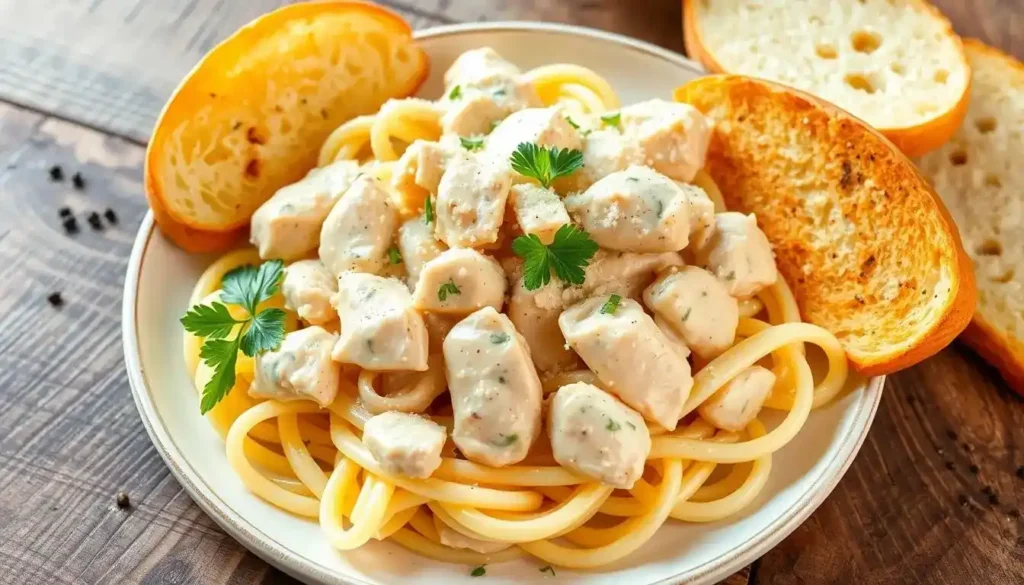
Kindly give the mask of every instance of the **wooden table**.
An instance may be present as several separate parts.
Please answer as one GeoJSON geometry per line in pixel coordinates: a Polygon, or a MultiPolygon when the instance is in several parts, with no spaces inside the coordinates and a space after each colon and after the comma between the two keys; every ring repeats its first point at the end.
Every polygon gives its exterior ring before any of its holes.
{"type": "MultiPolygon", "coordinates": [[[[144,145],[160,107],[183,74],[211,47],[241,24],[281,3],[274,0],[0,0],[0,315],[0,583],[37,584],[200,583],[241,585],[294,583],[224,534],[185,494],[151,446],[132,401],[123,364],[120,337],[121,286],[133,235],[146,211],[140,183],[144,145]],[[109,208],[119,214],[117,223],[96,231],[85,221],[87,213],[109,208]],[[80,234],[69,237],[63,232],[57,210],[66,205],[79,217],[80,234]],[[116,492],[130,493],[132,507],[126,512],[115,505],[116,492]],[[55,309],[46,299],[54,291],[62,292],[64,305],[55,309]],[[47,169],[60,164],[65,180],[52,181],[47,169]],[[84,189],[76,189],[69,178],[77,171],[85,178],[84,189]]],[[[777,548],[726,582],[733,584],[849,583],[1024,584],[1024,404],[974,355],[956,344],[925,363],[891,377],[872,431],[850,471],[821,508],[777,548]]],[[[387,0],[417,28],[460,21],[526,19],[568,22],[623,33],[681,52],[680,6],[671,0],[476,0],[387,0]]],[[[958,29],[1024,58],[1024,3],[1020,0],[938,1],[958,29]]]]}

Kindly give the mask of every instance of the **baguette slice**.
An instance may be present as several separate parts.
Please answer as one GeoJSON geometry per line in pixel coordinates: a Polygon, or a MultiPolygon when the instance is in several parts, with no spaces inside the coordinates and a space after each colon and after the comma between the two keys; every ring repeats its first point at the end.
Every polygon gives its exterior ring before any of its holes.
{"type": "Polygon", "coordinates": [[[959,38],[944,15],[924,0],[800,0],[768,2],[761,0],[684,0],[684,36],[688,54],[714,72],[744,74],[777,81],[827,99],[873,125],[909,156],[918,156],[940,147],[956,130],[966,113],[970,73],[959,38]]]}
{"type": "Polygon", "coordinates": [[[159,227],[174,242],[188,251],[211,251],[228,248],[244,232],[255,209],[281,187],[302,178],[316,164],[320,145],[335,128],[355,116],[376,111],[388,99],[413,94],[428,74],[428,58],[412,38],[410,26],[396,13],[368,2],[335,0],[288,5],[255,19],[210,51],[183,80],[162,111],[147,149],[145,179],[147,197],[159,227]]]}
{"type": "Polygon", "coordinates": [[[891,142],[856,118],[823,100],[775,83],[737,76],[710,76],[693,81],[676,90],[676,99],[695,105],[714,121],[705,169],[717,183],[730,209],[756,213],[761,227],[772,243],[779,270],[792,288],[804,319],[832,331],[843,345],[854,368],[865,375],[884,374],[908,367],[936,353],[964,329],[972,315],[976,296],[970,262],[961,247],[955,225],[939,198],[918,170],[891,142]]]}
{"type": "Polygon", "coordinates": [[[962,234],[965,248],[974,265],[979,285],[977,312],[962,338],[997,369],[1017,392],[1024,394],[1024,166],[1021,162],[1024,142],[1024,63],[974,40],[964,40],[965,48],[974,73],[970,104],[965,122],[949,143],[918,161],[922,171],[932,179],[935,188],[945,201],[962,234]]]}

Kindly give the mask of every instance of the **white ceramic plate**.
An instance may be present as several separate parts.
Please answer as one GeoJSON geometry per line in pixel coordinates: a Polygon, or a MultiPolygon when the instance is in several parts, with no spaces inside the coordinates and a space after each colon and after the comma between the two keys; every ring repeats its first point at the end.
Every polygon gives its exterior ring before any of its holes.
{"type": "MultiPolygon", "coordinates": [[[[345,555],[331,548],[316,523],[291,516],[248,493],[229,467],[222,441],[199,412],[198,400],[183,361],[179,317],[185,312],[192,287],[212,258],[185,254],[159,235],[150,213],[141,225],[130,260],[124,289],[123,338],[128,373],[137,407],[154,445],[188,493],[221,527],[266,561],[307,582],[328,584],[415,583],[451,585],[482,582],[469,576],[470,567],[439,563],[419,557],[393,544],[375,542],[345,555]]],[[[880,399],[883,379],[852,380],[849,389],[830,405],[814,413],[797,438],[774,456],[771,478],[758,500],[740,516],[703,526],[670,521],[641,550],[600,574],[558,570],[559,582],[598,584],[714,583],[756,559],[795,529],[831,492],[855,456],[867,432],[880,399]]],[[[676,54],[631,39],[582,28],[528,23],[496,23],[451,26],[420,31],[417,35],[434,66],[421,94],[434,98],[441,92],[441,75],[458,53],[487,44],[525,69],[550,62],[552,57],[590,67],[610,81],[626,104],[654,97],[668,98],[676,86],[702,74],[699,66],[676,54]]],[[[486,583],[550,583],[550,576],[537,570],[543,563],[527,560],[488,567],[486,583]]]]}

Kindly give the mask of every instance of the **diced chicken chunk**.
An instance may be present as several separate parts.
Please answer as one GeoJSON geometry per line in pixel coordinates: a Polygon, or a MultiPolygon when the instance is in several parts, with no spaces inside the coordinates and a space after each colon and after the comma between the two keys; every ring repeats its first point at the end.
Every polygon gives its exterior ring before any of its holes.
{"type": "Polygon", "coordinates": [[[323,225],[320,237],[319,255],[327,269],[337,276],[347,271],[356,271],[372,273],[379,272],[387,263],[387,255],[398,220],[397,213],[384,186],[376,179],[368,175],[362,175],[341,198],[331,211],[323,225]]]}
{"type": "Polygon", "coordinates": [[[279,189],[273,196],[256,210],[251,219],[251,241],[258,249],[261,259],[279,259],[288,261],[304,257],[317,248],[320,240],[321,227],[334,205],[349,188],[359,173],[358,162],[345,160],[333,163],[324,167],[311,170],[302,180],[279,189]]]}
{"type": "Polygon", "coordinates": [[[421,208],[427,195],[437,191],[449,154],[440,143],[421,140],[415,140],[405,151],[394,165],[390,183],[403,194],[403,207],[410,211],[421,208]]]}
{"type": "Polygon", "coordinates": [[[445,245],[434,237],[433,226],[425,221],[421,216],[416,216],[405,221],[399,228],[398,232],[397,245],[409,278],[410,287],[414,286],[424,265],[447,249],[445,245]]]}
{"type": "Polygon", "coordinates": [[[498,542],[484,539],[478,535],[471,537],[450,527],[436,516],[434,516],[434,525],[438,535],[440,543],[446,546],[458,549],[471,550],[483,554],[492,554],[508,548],[513,545],[506,543],[498,542]]]}
{"type": "Polygon", "coordinates": [[[287,334],[278,349],[260,354],[255,358],[254,378],[249,390],[250,396],[283,401],[310,399],[325,407],[333,402],[337,393],[340,377],[340,365],[331,360],[331,350],[338,337],[317,326],[311,326],[287,334]]]}
{"type": "Polygon", "coordinates": [[[714,233],[715,227],[715,205],[704,190],[698,186],[684,183],[677,183],[686,197],[689,207],[689,246],[694,247],[704,246],[714,233]]]}
{"type": "Polygon", "coordinates": [[[576,187],[581,190],[587,188],[602,178],[615,172],[621,171],[633,165],[643,164],[643,156],[636,142],[624,136],[615,129],[600,129],[593,131],[585,137],[582,147],[583,157],[583,167],[579,173],[579,177],[576,187]]]}
{"type": "Polygon", "coordinates": [[[557,107],[524,109],[510,115],[489,134],[484,154],[506,167],[510,169],[510,158],[520,143],[533,143],[539,146],[578,149],[582,146],[579,133],[567,121],[562,110],[557,107]]]}
{"type": "Polygon", "coordinates": [[[417,309],[434,312],[467,314],[487,306],[500,311],[503,303],[506,284],[505,276],[499,263],[491,257],[471,249],[462,248],[446,250],[424,265],[419,275],[413,297],[414,305],[417,309]]]}
{"type": "Polygon", "coordinates": [[[521,76],[520,71],[516,66],[504,59],[491,48],[482,48],[465,52],[459,56],[445,74],[445,100],[456,106],[461,99],[483,96],[492,101],[502,112],[501,117],[523,108],[540,106],[541,102],[533,86],[521,76]]]}
{"type": "Polygon", "coordinates": [[[706,243],[695,250],[696,262],[716,275],[725,285],[731,295],[738,298],[750,298],[765,287],[775,283],[777,279],[777,270],[769,241],[763,232],[758,228],[756,218],[753,214],[747,215],[736,212],[718,213],[715,218],[715,231],[706,243]]]}
{"type": "Polygon", "coordinates": [[[674,179],[689,182],[704,165],[710,134],[710,126],[701,112],[691,105],[658,99],[654,99],[624,107],[621,112],[624,133],[637,141],[643,154],[645,164],[674,179]]]}
{"type": "Polygon", "coordinates": [[[574,383],[559,388],[550,403],[548,429],[554,458],[562,466],[620,489],[630,489],[641,476],[651,447],[650,434],[643,418],[636,412],[595,386],[584,383],[574,383]]]}
{"type": "Polygon", "coordinates": [[[528,342],[538,371],[548,373],[570,369],[578,363],[575,353],[567,348],[558,323],[558,318],[564,308],[578,301],[592,296],[618,294],[624,297],[639,298],[644,288],[652,282],[659,271],[682,264],[682,258],[677,253],[628,253],[598,250],[585,270],[585,280],[582,286],[566,286],[560,281],[554,279],[545,286],[533,291],[526,289],[522,279],[517,277],[510,298],[508,313],[516,327],[528,342]]]}
{"type": "Polygon", "coordinates": [[[684,192],[674,181],[647,167],[634,166],[606,176],[581,193],[565,198],[566,206],[602,248],[639,252],[662,252],[679,251],[687,246],[689,233],[689,202],[684,192]]]}
{"type": "Polygon", "coordinates": [[[457,85],[466,84],[481,84],[495,77],[514,77],[519,75],[520,71],[515,65],[501,57],[492,47],[482,47],[478,49],[469,50],[460,54],[445,73],[443,78],[446,87],[451,88],[457,85]]]}
{"type": "Polygon", "coordinates": [[[511,197],[518,224],[525,234],[535,234],[543,243],[550,244],[553,240],[556,231],[562,226],[570,223],[569,215],[561,199],[555,192],[531,183],[524,183],[513,186],[511,190],[511,197]]]}
{"type": "Polygon", "coordinates": [[[474,92],[449,103],[448,108],[441,120],[442,133],[452,133],[462,136],[487,135],[497,123],[508,115],[508,110],[497,102],[490,94],[474,92]]]}
{"type": "Polygon", "coordinates": [[[739,318],[738,304],[721,282],[708,272],[698,267],[688,266],[662,276],[644,291],[644,303],[683,337],[687,346],[704,359],[710,359],[720,354],[733,345],[739,318]]]}
{"type": "Polygon", "coordinates": [[[559,318],[560,329],[568,343],[602,382],[625,403],[638,411],[646,418],[669,430],[675,429],[692,386],[689,364],[679,353],[637,302],[623,297],[615,310],[604,309],[609,297],[600,296],[585,300],[565,310],[559,318]]]}
{"type": "Polygon", "coordinates": [[[474,247],[496,242],[502,224],[512,178],[506,167],[480,157],[463,155],[454,158],[445,172],[439,184],[436,205],[436,237],[451,247],[474,247]]]}
{"type": "Polygon", "coordinates": [[[731,431],[741,431],[755,419],[774,386],[776,379],[775,375],[769,370],[760,366],[752,366],[742,371],[697,408],[700,416],[718,428],[731,431]]]}
{"type": "Polygon", "coordinates": [[[412,298],[406,285],[398,280],[359,272],[345,272],[338,280],[337,308],[341,321],[341,334],[331,355],[335,361],[357,365],[365,369],[377,371],[408,370],[423,371],[427,369],[428,344],[427,333],[422,317],[413,307],[412,298]]]}
{"type": "Polygon", "coordinates": [[[429,419],[413,414],[401,412],[385,412],[370,418],[365,424],[362,437],[362,441],[385,472],[389,474],[419,478],[426,478],[431,476],[441,464],[441,452],[446,439],[446,432],[445,428],[429,419]]]}
{"type": "Polygon", "coordinates": [[[672,346],[684,359],[688,359],[691,354],[691,351],[679,332],[662,317],[656,314],[654,318],[655,323],[659,329],[665,336],[672,346]]]}
{"type": "Polygon", "coordinates": [[[545,373],[551,373],[573,369],[578,363],[578,359],[573,351],[567,348],[557,321],[563,309],[560,286],[553,283],[533,291],[526,289],[522,278],[519,278],[512,290],[507,313],[509,317],[528,344],[532,358],[538,371],[545,373]]]}
{"type": "Polygon", "coordinates": [[[332,303],[332,298],[337,292],[337,280],[319,260],[300,260],[287,266],[281,286],[286,308],[295,311],[302,320],[314,325],[321,325],[338,319],[332,303]]]}
{"type": "Polygon", "coordinates": [[[447,377],[455,419],[452,438],[463,454],[470,460],[497,467],[513,464],[523,460],[540,431],[542,388],[525,342],[507,317],[491,307],[486,307],[463,319],[448,334],[443,345],[447,377]]]}

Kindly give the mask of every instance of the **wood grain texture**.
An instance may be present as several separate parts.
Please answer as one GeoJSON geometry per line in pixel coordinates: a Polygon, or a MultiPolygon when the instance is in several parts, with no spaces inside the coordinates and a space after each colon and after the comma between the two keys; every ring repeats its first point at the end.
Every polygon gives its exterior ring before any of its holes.
{"type": "MultiPolygon", "coordinates": [[[[140,186],[142,147],[160,108],[180,77],[212,46],[241,24],[283,2],[274,0],[55,0],[47,3],[0,0],[0,99],[28,108],[0,104],[0,260],[6,267],[0,303],[0,584],[115,583],[291,584],[296,582],[266,565],[217,528],[182,491],[148,441],[131,399],[121,356],[119,325],[121,286],[132,236],[146,210],[140,186]],[[53,163],[86,176],[85,192],[50,180],[46,171],[53,163]],[[86,212],[113,207],[120,216],[119,224],[94,233],[85,221],[86,212]],[[71,206],[82,231],[72,238],[62,234],[57,209],[71,206]],[[130,493],[134,507],[123,512],[113,502],[119,489],[130,493]],[[62,291],[67,305],[55,310],[44,298],[56,289],[62,291]]],[[[728,584],[1018,584],[1024,582],[1024,481],[1016,471],[1024,462],[1024,405],[971,352],[955,345],[924,364],[891,377],[874,426],[858,458],[832,495],[804,525],[756,564],[724,582],[728,584]]],[[[417,27],[473,20],[528,19],[582,24],[640,38],[681,51],[679,2],[663,0],[388,0],[417,27]]],[[[959,30],[1024,58],[1024,4],[1021,0],[937,1],[959,30]]]]}

